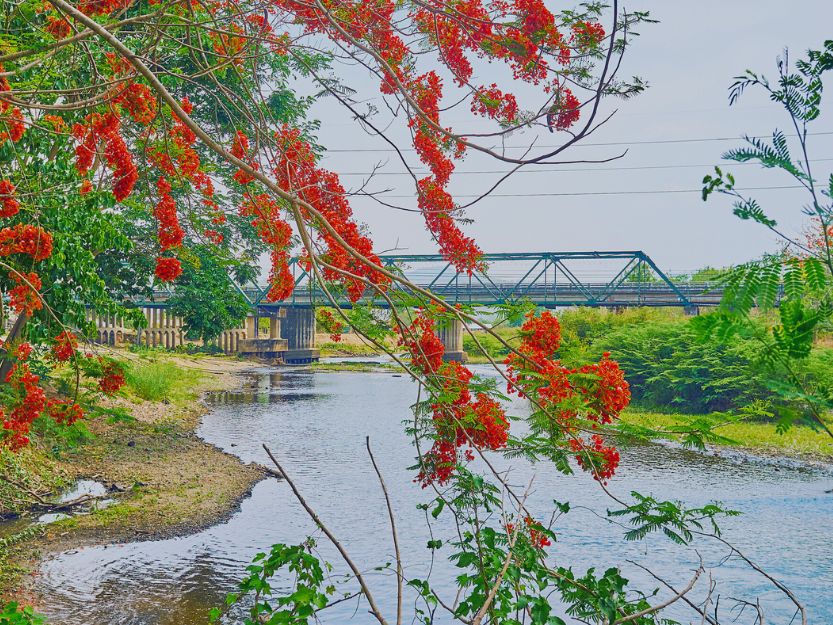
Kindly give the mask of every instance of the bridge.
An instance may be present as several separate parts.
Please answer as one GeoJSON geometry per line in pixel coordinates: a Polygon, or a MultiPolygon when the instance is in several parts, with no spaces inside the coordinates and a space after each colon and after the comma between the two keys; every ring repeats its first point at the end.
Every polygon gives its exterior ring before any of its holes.
{"type": "MultiPolygon", "coordinates": [[[[468,274],[459,272],[439,255],[385,255],[380,257],[384,266],[402,274],[419,287],[430,290],[450,303],[486,306],[493,306],[525,299],[545,308],[582,306],[616,308],[633,307],[682,307],[695,311],[698,307],[719,305],[722,295],[722,285],[710,282],[674,282],[643,251],[595,251],[588,252],[497,253],[485,255],[486,269],[468,274]]],[[[290,261],[296,286],[293,295],[285,301],[270,303],[265,300],[269,287],[250,286],[240,290],[254,308],[295,307],[312,307],[332,304],[316,280],[304,269],[297,258],[290,261]]],[[[386,309],[387,301],[370,294],[359,303],[371,301],[374,306],[386,309]]],[[[351,308],[352,303],[339,295],[338,305],[351,308]]],[[[402,290],[400,285],[392,285],[391,291],[402,290]]]]}
{"type": "MultiPolygon", "coordinates": [[[[720,283],[670,279],[643,251],[592,251],[583,252],[497,253],[484,255],[485,270],[461,274],[439,255],[392,254],[380,256],[384,266],[453,304],[477,305],[487,307],[525,300],[547,308],[585,306],[618,309],[629,307],[680,307],[695,315],[700,307],[718,306],[723,294],[720,283]]],[[[236,286],[251,306],[252,313],[241,327],[227,330],[218,340],[217,345],[226,352],[297,363],[317,360],[319,353],[315,346],[315,307],[332,305],[320,284],[307,272],[299,259],[291,259],[291,268],[295,282],[295,292],[285,301],[267,302],[268,286],[236,286]],[[268,329],[261,327],[261,318],[268,318],[268,329]]],[[[157,291],[150,302],[135,302],[144,311],[148,326],[131,332],[117,317],[95,318],[100,340],[114,344],[120,335],[141,344],[173,348],[184,343],[182,321],[167,310],[170,291],[157,291]]],[[[437,329],[449,359],[464,358],[462,343],[464,330],[459,322],[451,322],[437,329]]],[[[359,303],[386,309],[387,301],[369,292],[359,303]]],[[[337,305],[347,308],[354,305],[345,297],[337,294],[337,305]]],[[[390,288],[391,294],[404,288],[395,283],[390,288]]]]}

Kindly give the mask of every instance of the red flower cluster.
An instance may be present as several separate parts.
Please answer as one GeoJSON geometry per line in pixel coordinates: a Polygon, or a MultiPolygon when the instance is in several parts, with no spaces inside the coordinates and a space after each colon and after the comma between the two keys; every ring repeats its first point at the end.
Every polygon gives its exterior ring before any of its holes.
{"type": "Polygon", "coordinates": [[[604,38],[606,33],[604,28],[599,22],[586,22],[583,21],[575,23],[572,27],[573,34],[572,39],[579,48],[592,48],[597,46],[604,38]]]}
{"type": "Polygon", "coordinates": [[[345,328],[343,323],[335,319],[333,313],[325,309],[319,309],[316,315],[318,323],[323,327],[326,332],[330,334],[330,337],[333,342],[340,342],[345,328]]]}
{"type": "MultiPolygon", "coordinates": [[[[26,128],[23,119],[22,111],[17,107],[0,99],[0,128],[5,127],[5,130],[0,131],[0,148],[9,139],[14,142],[18,141],[22,138],[26,128]]],[[[0,92],[10,91],[11,87],[6,77],[0,74],[0,92]]],[[[0,73],[5,71],[2,63],[0,63],[0,73]]]]}
{"type": "Polygon", "coordinates": [[[13,254],[26,254],[36,261],[44,260],[51,255],[53,242],[52,235],[38,226],[30,224],[18,224],[0,230],[0,256],[4,257],[13,254]]]}
{"type": "Polygon", "coordinates": [[[513,94],[504,94],[494,83],[489,87],[482,87],[475,92],[471,107],[473,113],[499,120],[505,123],[510,124],[516,121],[518,113],[518,106],[516,98],[513,94]]]}
{"type": "Polygon", "coordinates": [[[133,120],[138,123],[144,125],[150,124],[156,116],[157,100],[152,90],[147,85],[130,81],[114,100],[114,102],[123,106],[133,120]]]}
{"type": "Polygon", "coordinates": [[[119,364],[113,361],[102,362],[102,376],[99,381],[99,389],[106,394],[111,395],[116,393],[121,387],[125,385],[126,381],[123,369],[119,364]]]}
{"type": "Polygon", "coordinates": [[[507,359],[508,392],[535,398],[538,404],[552,417],[548,433],[556,440],[569,440],[569,449],[575,453],[581,467],[593,471],[596,479],[604,481],[612,476],[618,464],[618,453],[614,448],[605,446],[603,439],[594,434],[590,448],[578,438],[580,422],[575,400],[580,399],[583,405],[581,416],[592,428],[611,423],[630,402],[629,387],[619,366],[606,352],[599,362],[574,369],[568,368],[553,357],[560,346],[560,327],[556,318],[546,310],[539,318],[530,313],[521,329],[522,340],[517,354],[513,353],[507,359]],[[569,407],[561,406],[566,400],[570,400],[569,407]]]}
{"type": "Polygon", "coordinates": [[[177,258],[171,257],[157,257],[156,263],[155,274],[158,279],[163,282],[169,282],[174,280],[180,276],[182,272],[181,263],[177,258]]]}
{"type": "MultiPolygon", "coordinates": [[[[185,235],[178,219],[176,206],[169,177],[187,187],[189,182],[203,195],[202,204],[212,210],[217,210],[217,206],[213,199],[214,193],[213,182],[203,169],[199,155],[195,149],[196,135],[175,112],[171,110],[171,116],[174,120],[165,140],[150,143],[146,149],[149,159],[162,173],[157,181],[159,201],[154,209],[154,215],[158,222],[158,239],[163,253],[181,246],[185,235]]],[[[160,281],[173,281],[182,273],[181,264],[177,258],[166,256],[159,256],[155,274],[160,281]]],[[[205,235],[218,245],[223,241],[222,234],[213,230],[205,229],[205,235]]],[[[190,114],[194,109],[188,98],[183,98],[180,104],[185,114],[190,114]]],[[[156,103],[155,98],[150,104],[155,107],[156,103]]]]}
{"type": "MultiPolygon", "coordinates": [[[[237,131],[234,137],[231,152],[234,157],[244,161],[251,167],[257,171],[258,165],[249,155],[250,149],[248,137],[242,131],[237,131]]],[[[246,185],[254,180],[254,176],[247,172],[241,168],[234,174],[233,178],[241,185],[246,185]]]]}
{"type": "Polygon", "coordinates": [[[590,444],[576,439],[569,440],[571,449],[576,455],[577,462],[582,469],[592,472],[596,480],[605,483],[614,475],[620,460],[620,454],[614,447],[606,446],[602,437],[594,433],[590,438],[590,444]]]}
{"type": "Polygon", "coordinates": [[[171,194],[172,187],[165,177],[160,177],[157,182],[157,189],[160,199],[154,210],[154,215],[159,224],[158,231],[158,236],[161,249],[165,251],[181,246],[184,236],[184,232],[179,223],[176,211],[176,204],[171,194]]]}
{"type": "Polygon", "coordinates": [[[434,321],[423,312],[419,312],[413,320],[407,332],[401,332],[399,343],[406,348],[409,353],[412,365],[417,369],[428,375],[435,373],[439,370],[443,363],[444,346],[434,332],[434,321]]]}
{"type": "Polygon", "coordinates": [[[39,385],[39,376],[33,374],[25,361],[31,352],[31,347],[27,344],[21,344],[16,351],[18,362],[13,365],[5,380],[15,393],[15,399],[11,405],[12,409],[8,416],[4,416],[3,426],[6,434],[2,443],[15,451],[29,443],[28,435],[31,425],[43,412],[47,402],[44,391],[39,385]],[[25,345],[28,349],[21,349],[25,345]]]}
{"type": "Polygon", "coordinates": [[[221,245],[224,240],[224,235],[217,231],[212,229],[206,228],[203,232],[204,236],[215,245],[221,245]]]}
{"type": "Polygon", "coordinates": [[[546,7],[543,0],[495,0],[485,5],[479,0],[463,0],[452,4],[439,0],[418,3],[420,8],[412,14],[418,28],[437,49],[441,60],[454,75],[457,82],[463,86],[472,77],[472,66],[467,54],[503,60],[511,67],[516,78],[535,84],[547,79],[549,67],[543,56],[545,51],[558,50],[558,61],[564,63],[569,60],[569,49],[555,23],[555,17],[546,7]]]}
{"type": "Polygon", "coordinates": [[[120,120],[116,113],[110,112],[105,114],[94,113],[86,117],[85,124],[78,123],[73,126],[73,135],[79,143],[76,149],[76,166],[80,174],[86,174],[93,162],[100,144],[104,143],[104,157],[109,167],[113,172],[113,195],[119,203],[129,196],[138,178],[138,172],[125,142],[120,133],[120,120]]]}
{"type": "Polygon", "coordinates": [[[223,59],[230,59],[235,66],[241,66],[245,59],[241,53],[246,49],[247,38],[242,36],[242,29],[237,23],[231,23],[227,28],[231,33],[212,32],[210,35],[215,53],[223,59]],[[231,34],[236,32],[240,34],[231,34]]]}
{"type": "Polygon", "coordinates": [[[132,0],[83,0],[77,4],[77,8],[88,16],[106,15],[118,10],[127,8],[132,2],[132,0]]]}
{"type": "MultiPolygon", "coordinates": [[[[316,166],[316,157],[309,143],[301,137],[301,131],[285,125],[277,132],[275,137],[280,150],[278,158],[272,165],[276,182],[284,190],[292,192],[315,209],[334,232],[322,224],[318,229],[318,235],[327,248],[323,259],[332,267],[324,267],[322,273],[326,279],[336,281],[344,285],[349,299],[354,302],[361,298],[365,289],[365,280],[384,288],[390,280],[375,268],[381,266],[381,262],[374,252],[372,241],[364,234],[353,218],[353,214],[337,175],[316,166]],[[369,264],[354,257],[341,243],[339,239],[370,261],[369,264]]],[[[304,218],[311,223],[322,223],[320,219],[302,206],[301,210],[304,218]]]]}
{"type": "Polygon", "coordinates": [[[19,212],[20,207],[19,203],[15,197],[15,187],[9,179],[0,180],[0,218],[7,218],[13,216],[19,212]]]}
{"type": "Polygon", "coordinates": [[[52,347],[52,357],[58,362],[65,362],[71,359],[75,354],[78,347],[78,342],[76,337],[71,331],[64,331],[55,337],[52,347]]]}
{"type": "Polygon", "coordinates": [[[433,175],[420,179],[417,184],[418,205],[422,212],[427,226],[437,242],[442,255],[454,265],[458,271],[471,273],[481,265],[482,252],[471,237],[465,236],[458,226],[455,219],[461,216],[459,210],[447,189],[454,166],[453,161],[444,151],[446,141],[444,133],[438,130],[440,101],[442,94],[442,80],[432,71],[409,82],[408,89],[424,114],[434,124],[429,124],[415,117],[408,122],[414,133],[414,146],[421,160],[431,171],[433,175]]]}
{"type": "Polygon", "coordinates": [[[9,291],[10,305],[16,312],[31,315],[36,310],[42,309],[43,304],[39,295],[39,291],[42,287],[41,281],[37,273],[31,272],[23,274],[16,272],[10,272],[10,277],[18,284],[9,291]]]}
{"type": "Polygon", "coordinates": [[[68,21],[62,17],[48,16],[47,21],[46,30],[51,36],[57,40],[61,40],[69,36],[71,31],[71,27],[68,21]]]}
{"type": "Polygon", "coordinates": [[[448,482],[462,459],[474,459],[470,448],[496,450],[504,447],[508,438],[509,423],[499,403],[484,393],[473,393],[469,386],[473,375],[468,368],[457,362],[442,363],[444,349],[442,343],[434,332],[434,321],[421,311],[406,330],[400,332],[400,344],[408,348],[412,364],[427,377],[434,380],[440,387],[439,399],[432,405],[432,423],[434,430],[434,442],[431,448],[422,458],[422,469],[416,479],[425,487],[433,483],[442,485],[448,482]]]}
{"type": "MultiPolygon", "coordinates": [[[[524,517],[524,523],[527,529],[527,533],[530,544],[535,548],[538,549],[551,545],[551,541],[544,531],[542,526],[529,516],[524,517]]],[[[512,534],[515,530],[515,524],[510,522],[506,524],[506,529],[508,534],[512,534]]]]}
{"type": "Polygon", "coordinates": [[[47,412],[52,419],[60,425],[68,426],[73,424],[84,416],[83,410],[77,403],[58,400],[49,400],[47,407],[47,412]]]}
{"type": "Polygon", "coordinates": [[[561,89],[550,111],[547,116],[547,123],[550,129],[560,130],[564,130],[572,126],[580,118],[580,109],[581,103],[573,94],[570,89],[565,87],[561,89]]]}
{"type": "Polygon", "coordinates": [[[267,295],[267,300],[272,302],[284,300],[292,294],[295,283],[289,265],[292,230],[289,224],[282,218],[280,205],[267,194],[249,195],[248,193],[244,195],[244,201],[240,208],[240,216],[252,218],[252,224],[262,241],[271,247],[271,270],[269,278],[270,289],[267,295]]]}

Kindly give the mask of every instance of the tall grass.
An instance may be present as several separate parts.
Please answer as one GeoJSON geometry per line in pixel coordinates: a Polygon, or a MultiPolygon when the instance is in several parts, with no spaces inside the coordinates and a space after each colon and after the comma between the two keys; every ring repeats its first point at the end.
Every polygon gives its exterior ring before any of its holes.
{"type": "Polygon", "coordinates": [[[159,361],[131,365],[126,372],[126,380],[129,387],[139,398],[152,401],[160,401],[181,396],[200,377],[197,372],[181,368],[170,362],[159,361]]]}

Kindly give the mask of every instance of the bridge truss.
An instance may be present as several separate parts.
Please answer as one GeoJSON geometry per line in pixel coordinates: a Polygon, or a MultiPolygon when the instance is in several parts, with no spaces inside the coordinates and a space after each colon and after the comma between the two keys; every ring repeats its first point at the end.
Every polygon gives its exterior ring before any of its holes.
{"type": "MultiPolygon", "coordinates": [[[[384,265],[401,273],[412,282],[453,303],[493,306],[525,299],[547,308],[579,306],[601,307],[668,306],[692,308],[718,305],[723,290],[714,283],[674,282],[643,251],[593,251],[582,252],[498,253],[485,255],[486,269],[468,274],[459,272],[439,255],[387,255],[380,257],[384,265]]],[[[303,307],[329,305],[329,301],[315,278],[308,273],[296,258],[291,263],[296,288],[292,296],[284,301],[271,303],[266,301],[267,287],[253,286],[240,289],[254,307],[261,309],[289,306],[303,307]]],[[[348,308],[352,304],[344,297],[339,296],[338,304],[348,308]]],[[[387,307],[383,299],[376,297],[373,301],[374,306],[387,307]]],[[[397,284],[392,289],[401,289],[397,284]]]]}

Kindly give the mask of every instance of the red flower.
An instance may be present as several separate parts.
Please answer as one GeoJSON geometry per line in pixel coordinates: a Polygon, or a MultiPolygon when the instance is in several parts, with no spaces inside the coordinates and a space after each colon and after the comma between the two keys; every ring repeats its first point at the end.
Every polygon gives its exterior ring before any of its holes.
{"type": "Polygon", "coordinates": [[[120,202],[129,196],[138,178],[138,172],[131,155],[124,140],[119,133],[120,121],[116,113],[110,112],[106,114],[93,113],[86,118],[86,124],[76,124],[73,128],[73,135],[79,142],[76,148],[76,166],[80,174],[85,174],[93,164],[99,143],[104,143],[104,158],[113,173],[113,194],[116,200],[120,202]]]}
{"type": "Polygon", "coordinates": [[[27,254],[34,260],[39,261],[48,258],[52,252],[52,235],[41,228],[30,224],[17,224],[13,227],[0,229],[0,256],[8,256],[12,254],[27,254]]]}
{"type": "Polygon", "coordinates": [[[34,311],[42,309],[43,304],[38,292],[42,286],[39,276],[33,272],[22,274],[15,272],[11,272],[10,277],[18,284],[9,291],[10,305],[16,312],[32,315],[34,311]]]}
{"type": "Polygon", "coordinates": [[[48,16],[47,21],[46,31],[57,40],[61,40],[69,36],[71,29],[69,22],[65,19],[60,17],[48,16]]]}
{"type": "Polygon", "coordinates": [[[112,361],[103,362],[102,375],[99,381],[99,389],[106,394],[111,395],[116,393],[126,382],[125,376],[122,367],[117,363],[112,361]]]}
{"type": "Polygon", "coordinates": [[[77,403],[57,400],[49,400],[47,407],[47,412],[52,419],[60,425],[68,426],[73,424],[84,416],[83,410],[77,403]]]}
{"type": "Polygon", "coordinates": [[[59,362],[64,362],[69,360],[75,355],[78,345],[77,337],[71,331],[64,331],[54,338],[52,349],[52,354],[54,359],[59,362]]]}
{"type": "Polygon", "coordinates": [[[169,282],[174,280],[181,275],[182,271],[180,262],[177,258],[171,257],[158,257],[155,274],[158,279],[163,282],[169,282]]]}
{"type": "Polygon", "coordinates": [[[159,193],[160,199],[154,210],[154,215],[159,222],[158,235],[160,245],[163,251],[180,246],[184,238],[184,232],[180,226],[176,211],[176,205],[171,193],[171,186],[164,177],[160,177],[157,182],[157,188],[159,193]]]}
{"type": "Polygon", "coordinates": [[[578,22],[572,26],[573,35],[573,39],[580,48],[591,48],[596,46],[605,38],[605,29],[599,22],[578,22]]]}
{"type": "Polygon", "coordinates": [[[14,196],[15,188],[9,179],[0,180],[0,217],[5,218],[13,216],[19,212],[20,207],[19,203],[14,196]]]}
{"type": "Polygon", "coordinates": [[[547,116],[547,123],[550,129],[561,130],[565,130],[574,124],[580,118],[580,101],[574,96],[569,88],[563,88],[558,95],[555,103],[547,116]]]}

